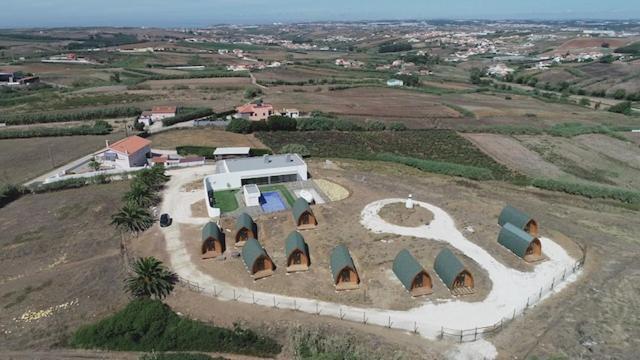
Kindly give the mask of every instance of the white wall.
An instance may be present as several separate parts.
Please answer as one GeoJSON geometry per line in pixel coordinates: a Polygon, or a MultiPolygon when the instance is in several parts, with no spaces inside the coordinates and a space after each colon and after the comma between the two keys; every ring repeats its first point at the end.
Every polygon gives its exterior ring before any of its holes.
{"type": "Polygon", "coordinates": [[[284,167],[272,169],[225,173],[220,173],[208,176],[206,179],[208,179],[210,184],[214,191],[233,189],[238,189],[242,187],[242,179],[282,175],[288,175],[297,174],[299,180],[307,180],[307,167],[305,163],[304,165],[284,167]]]}

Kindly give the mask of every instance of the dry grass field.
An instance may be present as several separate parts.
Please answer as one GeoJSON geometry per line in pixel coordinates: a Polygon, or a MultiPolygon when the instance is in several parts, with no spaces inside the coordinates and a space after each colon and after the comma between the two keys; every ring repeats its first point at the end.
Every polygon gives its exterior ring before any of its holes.
{"type": "Polygon", "coordinates": [[[153,90],[169,88],[176,86],[187,86],[190,88],[206,87],[211,88],[221,87],[225,88],[238,87],[243,89],[251,84],[251,79],[247,77],[246,78],[240,77],[233,77],[227,78],[221,77],[219,78],[182,79],[170,80],[149,80],[140,84],[140,86],[148,86],[153,90]]]}
{"type": "Polygon", "coordinates": [[[442,104],[438,96],[394,89],[371,87],[364,87],[335,91],[309,92],[270,93],[264,98],[278,107],[294,107],[304,111],[319,110],[325,112],[352,118],[379,120],[395,120],[402,119],[408,126],[421,127],[435,118],[457,118],[461,116],[458,112],[442,104]]]}
{"type": "Polygon", "coordinates": [[[114,141],[124,137],[124,133],[118,132],[102,136],[79,136],[57,137],[48,137],[21,139],[10,139],[0,140],[0,163],[2,167],[0,171],[0,183],[21,183],[38,176],[78,158],[105,147],[105,140],[114,141]]]}
{"type": "Polygon", "coordinates": [[[185,145],[219,147],[238,147],[266,148],[266,146],[252,134],[239,134],[228,132],[222,130],[210,128],[195,128],[191,129],[178,129],[163,132],[153,135],[149,138],[152,142],[152,147],[160,149],[173,149],[177,146],[185,145]]]}
{"type": "Polygon", "coordinates": [[[0,297],[0,348],[4,350],[21,349],[41,350],[60,346],[78,326],[92,322],[115,311],[126,303],[127,299],[122,289],[124,266],[119,248],[120,234],[109,224],[111,215],[120,206],[122,194],[128,189],[128,183],[123,182],[50,193],[26,196],[0,209],[0,297]]]}

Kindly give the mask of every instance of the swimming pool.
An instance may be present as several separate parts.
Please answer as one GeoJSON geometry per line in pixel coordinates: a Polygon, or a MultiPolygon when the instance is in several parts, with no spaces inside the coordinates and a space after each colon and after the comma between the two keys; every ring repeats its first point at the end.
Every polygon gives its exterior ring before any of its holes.
{"type": "Polygon", "coordinates": [[[271,192],[263,192],[260,198],[260,205],[262,209],[265,213],[269,213],[286,210],[285,204],[279,192],[277,191],[273,191],[271,192]]]}

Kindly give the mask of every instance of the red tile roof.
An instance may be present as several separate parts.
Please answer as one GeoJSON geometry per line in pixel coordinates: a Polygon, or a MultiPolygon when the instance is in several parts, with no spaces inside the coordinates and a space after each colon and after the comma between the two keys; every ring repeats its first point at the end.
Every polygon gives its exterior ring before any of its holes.
{"type": "Polygon", "coordinates": [[[135,153],[139,151],[145,147],[150,145],[151,141],[138,136],[132,136],[127,138],[120,140],[110,145],[109,144],[109,149],[122,153],[131,154],[135,153]]]}
{"type": "Polygon", "coordinates": [[[152,113],[176,113],[176,106],[154,106],[152,109],[152,113]]]}
{"type": "Polygon", "coordinates": [[[256,112],[257,109],[273,109],[273,105],[266,103],[258,104],[254,104],[250,103],[236,108],[237,113],[249,113],[256,112]]]}

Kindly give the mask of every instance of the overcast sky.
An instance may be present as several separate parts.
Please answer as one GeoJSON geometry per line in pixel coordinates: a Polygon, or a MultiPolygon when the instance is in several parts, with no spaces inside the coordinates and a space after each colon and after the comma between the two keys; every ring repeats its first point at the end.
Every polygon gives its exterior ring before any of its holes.
{"type": "Polygon", "coordinates": [[[260,23],[333,20],[416,19],[450,18],[475,19],[569,19],[587,18],[596,19],[619,19],[640,18],[640,0],[446,0],[272,0],[0,0],[0,27],[69,26],[89,26],[102,25],[125,26],[199,26],[226,23],[260,23]]]}

